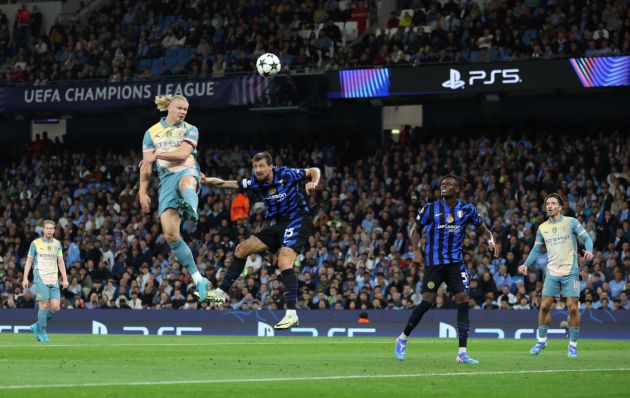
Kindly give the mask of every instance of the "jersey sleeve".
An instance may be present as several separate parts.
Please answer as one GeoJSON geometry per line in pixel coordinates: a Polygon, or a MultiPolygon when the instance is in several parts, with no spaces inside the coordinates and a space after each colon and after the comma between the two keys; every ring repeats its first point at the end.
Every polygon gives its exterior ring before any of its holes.
{"type": "Polygon", "coordinates": [[[415,220],[415,222],[418,226],[422,227],[426,226],[429,222],[430,218],[429,211],[430,204],[427,204],[419,210],[415,220]]]}
{"type": "Polygon", "coordinates": [[[63,253],[62,246],[60,242],[57,242],[57,257],[63,257],[63,253]]]}
{"type": "Polygon", "coordinates": [[[572,219],[571,222],[571,229],[574,234],[578,237],[582,237],[582,235],[587,234],[586,230],[577,219],[572,219]]]}
{"type": "Polygon", "coordinates": [[[289,168],[283,168],[282,171],[282,175],[284,179],[285,177],[288,181],[295,182],[301,181],[306,179],[306,173],[305,169],[289,168]]]}
{"type": "Polygon", "coordinates": [[[148,130],[145,133],[143,140],[143,151],[150,151],[155,149],[154,144],[152,140],[151,136],[148,130]]]}
{"type": "Polygon", "coordinates": [[[540,229],[539,227],[536,234],[535,245],[545,245],[545,242],[542,236],[542,232],[541,234],[540,229]]]}
{"type": "Polygon", "coordinates": [[[28,257],[35,257],[36,253],[36,247],[33,241],[30,245],[28,253],[28,257]]]}
{"type": "Polygon", "coordinates": [[[244,178],[239,181],[238,180],[238,184],[239,192],[243,193],[251,189],[252,180],[247,178],[244,178]]]}
{"type": "Polygon", "coordinates": [[[475,206],[470,206],[471,209],[470,214],[468,220],[469,223],[476,227],[479,227],[483,222],[483,220],[478,210],[475,206]]]}
{"type": "Polygon", "coordinates": [[[186,141],[193,145],[196,149],[197,146],[199,135],[197,127],[196,127],[192,125],[188,125],[185,131],[184,137],[184,141],[186,141]]]}

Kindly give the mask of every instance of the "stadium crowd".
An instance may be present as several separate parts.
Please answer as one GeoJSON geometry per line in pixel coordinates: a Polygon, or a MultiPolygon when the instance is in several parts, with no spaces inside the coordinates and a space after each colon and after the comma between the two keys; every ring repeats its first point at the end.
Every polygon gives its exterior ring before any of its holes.
{"type": "Polygon", "coordinates": [[[45,21],[37,7],[25,4],[13,15],[0,14],[0,82],[28,82],[39,85],[62,80],[97,79],[115,82],[149,79],[174,75],[193,79],[254,70],[254,60],[266,51],[278,54],[285,69],[330,69],[359,66],[409,64],[416,65],[427,62],[480,62],[564,56],[586,56],[626,54],[630,52],[630,11],[627,0],[584,1],[474,1],[402,0],[384,26],[380,26],[365,0],[277,0],[273,1],[243,0],[208,1],[106,0],[81,23],[79,18],[64,24],[54,21],[45,21]]]}
{"type": "MultiPolygon", "coordinates": [[[[630,309],[630,210],[630,138],[616,129],[599,129],[597,133],[577,139],[567,132],[552,134],[546,129],[518,129],[496,138],[482,130],[447,134],[417,129],[405,129],[384,147],[374,148],[369,156],[357,158],[351,148],[322,142],[303,150],[290,146],[209,148],[201,138],[199,161],[206,175],[232,179],[249,175],[251,154],[263,149],[271,151],[277,164],[300,167],[319,166],[324,173],[318,190],[310,198],[314,225],[313,234],[294,268],[299,280],[299,309],[404,309],[419,304],[423,267],[414,263],[407,233],[419,207],[438,197],[440,177],[452,171],[465,179],[459,198],[475,204],[495,237],[502,254],[496,260],[489,255],[487,243],[470,228],[464,243],[465,262],[470,276],[470,308],[512,310],[539,307],[546,255],[539,256],[535,271],[523,278],[515,272],[533,245],[537,226],[546,219],[542,206],[544,195],[559,191],[565,198],[564,214],[579,218],[594,242],[594,259],[587,263],[580,257],[581,308],[630,309]]],[[[161,233],[155,207],[150,215],[141,214],[136,196],[140,155],[136,150],[82,152],[44,136],[32,142],[18,157],[3,159],[0,183],[0,308],[29,308],[36,305],[32,291],[21,289],[22,272],[30,242],[40,234],[42,219],[57,220],[56,238],[62,242],[71,287],[62,293],[62,308],[208,309],[208,303],[197,303],[193,296],[194,286],[185,268],[174,260],[161,233]]],[[[231,261],[236,244],[264,225],[263,206],[243,194],[205,187],[200,192],[199,223],[182,222],[183,237],[192,249],[199,268],[216,286],[231,261]]],[[[245,309],[284,308],[282,286],[273,253],[248,257],[245,273],[230,290],[231,299],[223,308],[245,309]]],[[[440,289],[435,308],[454,308],[448,291],[440,289]]],[[[152,189],[153,203],[157,199],[155,183],[152,189]]]]}

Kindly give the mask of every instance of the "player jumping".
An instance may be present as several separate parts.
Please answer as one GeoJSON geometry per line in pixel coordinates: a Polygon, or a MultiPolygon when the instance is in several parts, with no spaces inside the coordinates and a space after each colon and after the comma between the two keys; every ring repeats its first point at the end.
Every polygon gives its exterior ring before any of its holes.
{"type": "Polygon", "coordinates": [[[236,247],[233,261],[226,271],[220,287],[208,292],[208,300],[221,305],[227,300],[227,293],[234,282],[242,273],[249,255],[269,250],[278,253],[278,266],[284,286],[284,298],[287,308],[285,317],[275,325],[275,329],[287,329],[299,324],[296,308],[298,284],[293,268],[295,259],[310,236],[312,225],[307,197],[318,185],[321,173],[318,168],[299,169],[273,166],[271,155],[265,151],[255,155],[252,160],[252,179],[246,178],[239,181],[227,181],[217,178],[203,178],[202,183],[220,188],[237,189],[242,192],[251,191],[257,198],[265,203],[265,218],[274,220],[275,224],[252,235],[236,247]]]}

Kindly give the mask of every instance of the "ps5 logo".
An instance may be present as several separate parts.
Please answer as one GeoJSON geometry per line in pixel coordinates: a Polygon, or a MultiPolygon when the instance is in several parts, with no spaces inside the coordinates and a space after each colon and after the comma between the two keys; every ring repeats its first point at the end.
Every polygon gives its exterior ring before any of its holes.
{"type": "Polygon", "coordinates": [[[454,69],[450,69],[450,79],[442,83],[443,88],[457,89],[462,88],[465,86],[465,82],[461,80],[461,73],[458,71],[454,69]]]}
{"type": "MultiPolygon", "coordinates": [[[[489,85],[498,84],[517,84],[522,82],[519,73],[519,69],[496,69],[488,72],[481,70],[477,70],[469,71],[468,84],[469,86],[473,86],[477,84],[489,85]]],[[[464,88],[467,83],[461,79],[461,73],[455,69],[450,69],[450,79],[442,83],[442,87],[454,90],[464,88]]]]}

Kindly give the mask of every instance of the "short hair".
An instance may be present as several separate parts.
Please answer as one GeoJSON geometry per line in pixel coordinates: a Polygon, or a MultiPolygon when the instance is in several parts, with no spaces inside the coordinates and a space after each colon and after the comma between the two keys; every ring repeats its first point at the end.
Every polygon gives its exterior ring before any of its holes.
{"type": "Polygon", "coordinates": [[[564,204],[563,198],[560,194],[556,193],[551,193],[545,197],[543,204],[543,206],[546,206],[547,200],[550,198],[555,198],[557,199],[560,206],[563,206],[564,204]]]}
{"type": "Polygon", "coordinates": [[[180,95],[165,95],[163,96],[156,96],[155,99],[155,103],[157,107],[160,112],[163,112],[168,110],[168,106],[175,100],[180,100],[188,104],[188,100],[184,96],[180,95]]]}
{"type": "Polygon", "coordinates": [[[448,174],[443,177],[442,182],[446,179],[449,178],[454,179],[456,182],[459,190],[460,189],[461,191],[462,187],[462,178],[457,175],[453,174],[448,174]]]}
{"type": "Polygon", "coordinates": [[[272,165],[273,163],[272,157],[270,153],[266,151],[262,152],[260,152],[254,155],[252,159],[252,163],[262,160],[265,160],[268,165],[272,165]]]}
{"type": "Polygon", "coordinates": [[[46,219],[48,220],[44,220],[42,224],[42,227],[44,227],[48,224],[50,224],[54,226],[52,227],[56,227],[56,222],[52,220],[46,219]]]}

